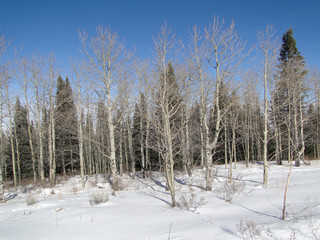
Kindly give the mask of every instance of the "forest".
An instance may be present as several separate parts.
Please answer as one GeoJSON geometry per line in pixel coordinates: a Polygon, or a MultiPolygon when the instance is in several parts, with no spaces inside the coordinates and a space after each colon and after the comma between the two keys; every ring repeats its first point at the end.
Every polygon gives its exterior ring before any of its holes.
{"type": "Polygon", "coordinates": [[[260,162],[263,166],[262,183],[266,187],[268,183],[269,162],[274,162],[281,166],[285,162],[297,167],[314,159],[320,159],[320,73],[307,65],[294,37],[292,27],[280,36],[271,25],[256,34],[256,44],[250,47],[239,37],[234,22],[227,24],[217,16],[203,30],[194,25],[190,30],[189,41],[181,42],[167,24],[163,25],[154,39],[153,59],[142,60],[125,47],[125,42],[108,27],[98,25],[93,36],[84,31],[79,33],[82,58],[73,63],[69,76],[63,76],[53,54],[46,56],[39,54],[21,57],[23,49],[17,50],[13,56],[14,49],[3,34],[0,38],[0,161],[0,200],[4,198],[4,188],[11,184],[15,189],[26,182],[39,183],[54,186],[59,177],[65,175],[80,175],[83,188],[86,175],[105,174],[115,192],[122,189],[121,179],[125,174],[135,178],[139,171],[141,178],[150,178],[154,171],[162,172],[166,179],[166,188],[170,194],[172,208],[176,205],[175,172],[182,171],[191,176],[195,168],[205,169],[205,190],[212,191],[215,165],[225,165],[230,178],[238,162],[244,162],[248,168],[250,163],[260,162]]]}

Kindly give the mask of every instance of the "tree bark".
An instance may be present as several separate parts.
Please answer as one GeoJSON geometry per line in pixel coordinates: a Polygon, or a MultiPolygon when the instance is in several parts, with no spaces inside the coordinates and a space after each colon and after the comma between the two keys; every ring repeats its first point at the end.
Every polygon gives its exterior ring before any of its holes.
{"type": "Polygon", "coordinates": [[[30,117],[29,104],[27,90],[27,84],[28,78],[27,80],[27,75],[26,71],[27,71],[26,67],[26,63],[23,59],[23,71],[24,87],[24,91],[26,108],[27,112],[28,130],[28,137],[31,153],[32,162],[33,180],[35,182],[37,181],[36,164],[35,166],[36,160],[33,143],[32,139],[31,124],[30,117]]]}
{"type": "MultiPolygon", "coordinates": [[[[18,174],[18,182],[20,186],[21,184],[21,171],[20,158],[19,141],[18,139],[16,126],[14,124],[14,134],[16,146],[15,147],[16,155],[16,159],[18,174]]],[[[14,152],[13,154],[15,154],[14,152]]]]}
{"type": "Polygon", "coordinates": [[[9,129],[10,137],[11,151],[12,157],[11,155],[12,161],[12,168],[13,180],[15,192],[17,189],[17,181],[16,164],[15,152],[14,141],[13,131],[12,122],[12,116],[10,102],[9,97],[9,93],[8,86],[6,86],[6,92],[8,97],[7,101],[7,105],[9,118],[9,129]]]}
{"type": "Polygon", "coordinates": [[[109,86],[107,90],[108,94],[107,99],[108,99],[107,104],[107,116],[108,120],[107,122],[109,131],[110,147],[110,155],[109,159],[110,163],[110,167],[112,178],[112,183],[114,184],[118,184],[118,176],[116,164],[115,145],[114,127],[112,119],[112,111],[111,102],[110,89],[109,86]]]}
{"type": "Polygon", "coordinates": [[[144,137],[144,132],[143,119],[144,119],[147,117],[143,115],[143,110],[141,92],[140,93],[140,109],[139,107],[140,121],[139,123],[140,127],[140,147],[141,161],[141,165],[143,173],[143,178],[146,178],[146,166],[144,150],[144,142],[145,144],[144,137]]]}
{"type": "Polygon", "coordinates": [[[133,151],[133,144],[132,137],[131,122],[129,117],[128,116],[126,123],[128,135],[128,143],[131,166],[132,178],[134,179],[136,174],[135,167],[135,159],[133,151]]]}

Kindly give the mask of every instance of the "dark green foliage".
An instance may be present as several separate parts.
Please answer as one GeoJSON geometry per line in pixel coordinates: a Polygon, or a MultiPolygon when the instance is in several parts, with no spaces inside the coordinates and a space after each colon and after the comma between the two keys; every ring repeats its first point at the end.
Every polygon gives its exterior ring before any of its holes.
{"type": "Polygon", "coordinates": [[[301,55],[296,45],[296,41],[293,36],[293,31],[291,27],[282,37],[282,46],[280,52],[279,59],[278,72],[276,79],[275,89],[273,93],[273,99],[271,107],[272,111],[270,117],[275,120],[274,123],[278,130],[281,137],[281,147],[284,151],[280,153],[289,157],[293,154],[296,159],[300,141],[301,143],[301,135],[297,140],[296,137],[295,132],[298,128],[297,123],[299,119],[300,112],[305,110],[305,106],[299,107],[300,100],[304,106],[303,100],[306,96],[306,92],[305,79],[307,72],[305,68],[305,64],[304,59],[301,55]]]}
{"type": "Polygon", "coordinates": [[[296,57],[296,56],[300,56],[301,57],[296,45],[296,41],[293,36],[293,31],[291,27],[287,32],[283,35],[282,40],[283,43],[280,52],[280,60],[281,62],[285,62],[296,57]]]}
{"type": "Polygon", "coordinates": [[[7,158],[8,162],[7,164],[9,173],[12,173],[12,163],[11,158],[12,154],[15,154],[16,159],[19,159],[19,162],[16,162],[17,166],[19,163],[21,172],[19,178],[24,179],[32,177],[32,163],[31,150],[28,137],[28,129],[27,112],[26,108],[22,106],[19,99],[17,98],[14,109],[13,125],[12,134],[14,138],[13,142],[15,151],[16,152],[12,153],[11,148],[10,142],[8,142],[7,148],[6,152],[8,156],[7,158]]]}
{"type": "Polygon", "coordinates": [[[74,171],[78,166],[78,148],[79,150],[78,140],[77,117],[76,108],[73,99],[72,90],[68,78],[64,81],[59,75],[57,82],[56,104],[55,109],[55,125],[56,147],[56,152],[57,172],[65,174],[67,170],[68,171],[74,171]]]}
{"type": "Polygon", "coordinates": [[[296,44],[296,40],[294,39],[293,34],[292,27],[283,35],[282,42],[282,46],[280,51],[280,55],[279,59],[280,63],[279,65],[280,75],[279,87],[287,90],[290,86],[286,83],[282,82],[289,79],[286,78],[290,78],[293,80],[292,84],[298,84],[304,78],[307,73],[305,67],[305,63],[304,59],[301,55],[297,48],[296,44]]]}

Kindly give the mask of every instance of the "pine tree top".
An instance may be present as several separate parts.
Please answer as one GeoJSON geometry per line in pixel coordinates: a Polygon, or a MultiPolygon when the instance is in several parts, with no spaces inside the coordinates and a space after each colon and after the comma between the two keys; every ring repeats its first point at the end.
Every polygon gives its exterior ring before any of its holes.
{"type": "Polygon", "coordinates": [[[285,62],[298,56],[302,57],[301,56],[300,53],[297,48],[295,39],[293,36],[293,31],[291,27],[290,29],[286,31],[287,32],[283,34],[282,41],[283,42],[282,45],[280,52],[280,59],[281,61],[285,62]]]}

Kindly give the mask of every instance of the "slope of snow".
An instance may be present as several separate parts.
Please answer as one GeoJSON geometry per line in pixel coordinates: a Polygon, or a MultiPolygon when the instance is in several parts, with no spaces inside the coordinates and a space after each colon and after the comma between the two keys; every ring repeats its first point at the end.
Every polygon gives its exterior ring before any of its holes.
{"type": "Polygon", "coordinates": [[[228,184],[228,171],[222,166],[215,167],[215,181],[213,187],[213,191],[207,192],[202,189],[205,185],[203,169],[194,170],[192,178],[177,171],[176,176],[177,200],[181,206],[174,208],[170,208],[170,196],[165,190],[165,179],[160,173],[153,173],[152,179],[142,179],[137,177],[133,180],[128,177],[123,178],[125,190],[114,193],[103,176],[89,177],[86,182],[86,188],[82,190],[79,176],[71,177],[53,188],[37,189],[31,188],[19,191],[16,197],[0,205],[0,240],[16,239],[48,240],[59,239],[147,239],[251,239],[315,239],[320,237],[320,193],[319,189],[320,179],[320,162],[314,160],[310,166],[303,165],[299,168],[293,168],[287,200],[287,221],[280,220],[284,189],[289,167],[270,164],[269,183],[267,188],[262,188],[262,165],[256,164],[247,168],[242,164],[237,164],[237,169],[233,170],[233,183],[228,184]],[[89,202],[89,198],[98,192],[108,193],[110,199],[105,203],[92,206],[89,202]],[[26,202],[33,197],[39,201],[35,205],[27,206],[26,202]]]}

